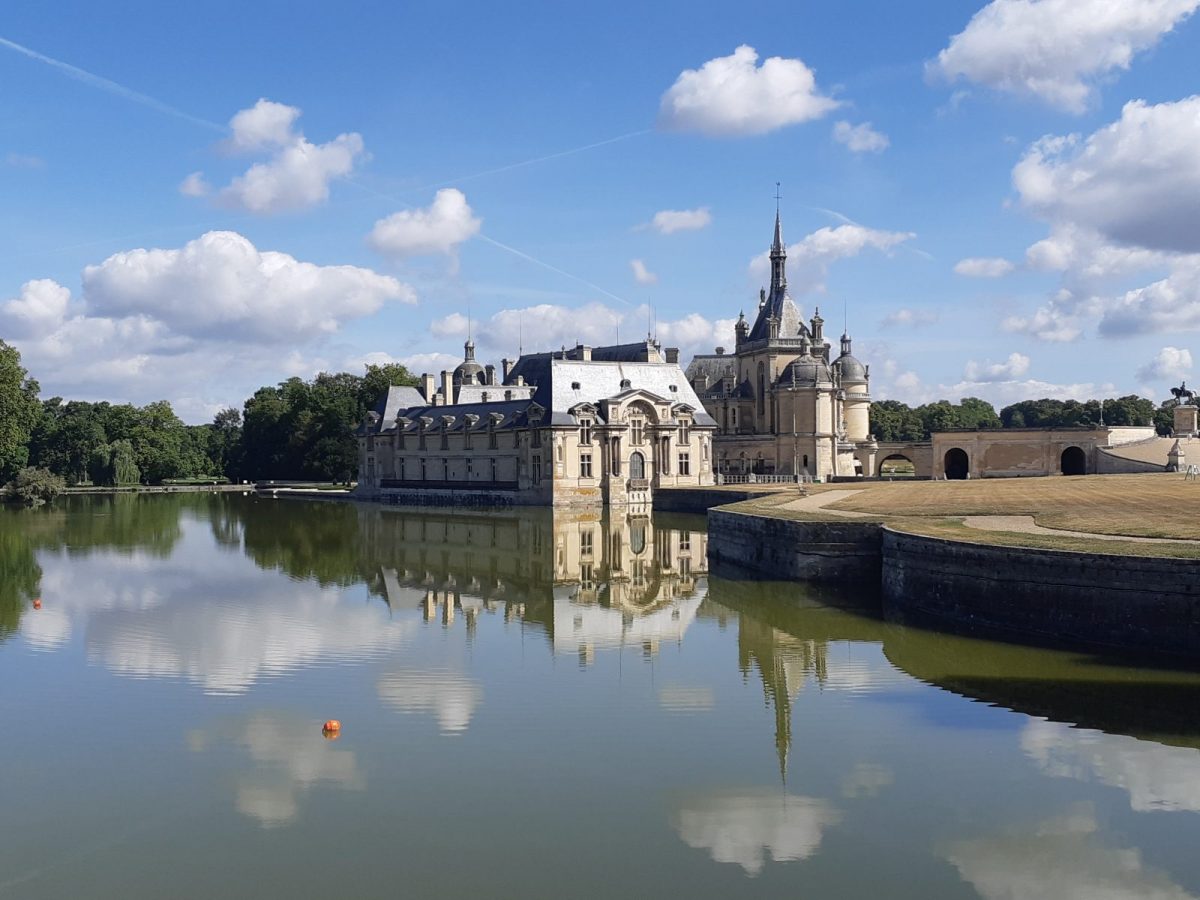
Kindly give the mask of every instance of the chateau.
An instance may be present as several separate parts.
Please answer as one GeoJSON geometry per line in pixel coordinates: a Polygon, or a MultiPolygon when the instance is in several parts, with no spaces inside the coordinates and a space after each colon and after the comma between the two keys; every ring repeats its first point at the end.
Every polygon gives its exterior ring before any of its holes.
{"type": "Polygon", "coordinates": [[[453,372],[443,372],[439,389],[432,375],[423,375],[420,388],[393,386],[378,409],[368,414],[357,431],[359,450],[358,496],[386,501],[434,505],[614,505],[649,504],[657,487],[712,485],[712,434],[716,428],[678,364],[678,351],[650,341],[596,348],[581,345],[557,352],[522,355],[514,364],[503,359],[500,373],[475,361],[473,341],[467,339],[464,360],[453,372]]]}
{"type": "Polygon", "coordinates": [[[840,355],[831,361],[831,347],[818,309],[806,325],[787,288],[786,255],[778,210],[770,253],[770,287],[761,290],[756,316],[751,326],[742,313],[736,322],[733,354],[718,346],[714,354],[697,355],[687,369],[687,378],[718,428],[714,441],[717,473],[731,476],[750,474],[818,478],[873,475],[877,446],[869,434],[869,368],[853,356],[849,334],[841,336],[840,355]]]}

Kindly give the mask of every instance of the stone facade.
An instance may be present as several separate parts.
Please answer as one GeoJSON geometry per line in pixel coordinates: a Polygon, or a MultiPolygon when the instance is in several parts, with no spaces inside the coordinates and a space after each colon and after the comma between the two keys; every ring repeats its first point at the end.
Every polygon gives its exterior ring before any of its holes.
{"type": "Polygon", "coordinates": [[[757,474],[817,478],[873,474],[875,444],[869,435],[869,369],[853,357],[850,335],[842,334],[839,357],[831,360],[831,345],[823,333],[824,321],[817,309],[806,324],[787,290],[786,257],[778,212],[771,252],[771,287],[760,291],[757,314],[752,326],[742,314],[736,322],[733,354],[718,346],[715,353],[695,356],[688,368],[688,378],[718,429],[714,440],[718,472],[729,475],[757,474]]]}
{"type": "Polygon", "coordinates": [[[1118,426],[1095,426],[1040,429],[1009,428],[992,430],[939,432],[932,435],[932,478],[965,478],[1092,474],[1101,471],[1100,457],[1102,449],[1156,440],[1154,427],[1118,426]]]}
{"type": "Polygon", "coordinates": [[[504,360],[499,380],[494,366],[483,367],[474,360],[474,345],[468,340],[464,362],[452,373],[443,373],[441,390],[435,390],[433,376],[422,376],[422,389],[393,387],[378,410],[369,414],[358,430],[360,458],[358,495],[387,501],[411,503],[561,505],[612,505],[649,504],[657,487],[698,487],[713,484],[712,435],[715,427],[678,365],[678,352],[652,342],[524,355],[513,364],[504,360]]]}

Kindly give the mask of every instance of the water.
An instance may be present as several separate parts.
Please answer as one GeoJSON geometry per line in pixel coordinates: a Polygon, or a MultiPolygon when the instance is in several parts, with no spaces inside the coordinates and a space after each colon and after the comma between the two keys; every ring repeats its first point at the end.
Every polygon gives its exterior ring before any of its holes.
{"type": "Polygon", "coordinates": [[[867,597],[821,596],[807,587],[709,576],[702,519],[554,516],[545,511],[446,514],[198,494],[71,499],[49,510],[0,513],[0,897],[535,897],[688,896],[1171,898],[1200,896],[1200,676],[1119,666],[1081,654],[1028,649],[924,632],[881,621],[867,597]],[[343,721],[338,741],[321,737],[326,718],[343,721]]]}

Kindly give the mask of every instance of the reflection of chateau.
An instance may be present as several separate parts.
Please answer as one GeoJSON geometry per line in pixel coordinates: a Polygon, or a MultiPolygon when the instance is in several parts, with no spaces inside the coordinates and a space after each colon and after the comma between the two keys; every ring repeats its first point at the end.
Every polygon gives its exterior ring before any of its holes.
{"type": "Polygon", "coordinates": [[[410,503],[564,505],[621,505],[647,503],[656,487],[712,485],[711,436],[714,426],[678,365],[678,350],[649,342],[594,348],[581,345],[557,352],[522,355],[514,365],[504,359],[499,378],[495,368],[475,362],[473,341],[466,341],[464,361],[452,372],[443,372],[441,388],[436,390],[433,375],[424,375],[422,388],[392,386],[378,410],[369,413],[358,431],[359,457],[358,493],[364,497],[410,503]]]}
{"type": "Polygon", "coordinates": [[[366,545],[380,548],[375,588],[393,608],[421,609],[426,620],[451,625],[461,617],[472,632],[481,615],[501,613],[505,620],[544,627],[556,653],[577,652],[582,663],[589,663],[596,649],[634,645],[655,654],[661,641],[680,641],[707,592],[707,537],[706,532],[656,527],[648,515],[539,514],[532,511],[517,515],[457,513],[431,517],[365,510],[360,521],[366,545]]]}

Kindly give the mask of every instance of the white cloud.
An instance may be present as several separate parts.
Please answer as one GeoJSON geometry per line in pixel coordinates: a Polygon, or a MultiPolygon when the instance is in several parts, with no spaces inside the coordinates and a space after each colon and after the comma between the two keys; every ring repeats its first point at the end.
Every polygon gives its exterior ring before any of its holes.
{"type": "Polygon", "coordinates": [[[430,207],[424,209],[404,210],[377,221],[366,240],[378,252],[394,258],[402,258],[413,256],[452,253],[457,246],[479,232],[483,221],[475,216],[462,192],[451,187],[438,191],[430,207]]]}
{"type": "Polygon", "coordinates": [[[1140,383],[1145,384],[1167,380],[1181,379],[1187,376],[1192,369],[1193,361],[1190,350],[1168,346],[1161,349],[1151,361],[1137,370],[1136,376],[1140,383]]]}
{"type": "Polygon", "coordinates": [[[1098,330],[1102,335],[1118,337],[1125,335],[1153,333],[1171,333],[1200,329],[1200,253],[1179,261],[1167,277],[1143,287],[1132,290],[1104,304],[1098,330]]]}
{"type": "Polygon", "coordinates": [[[635,281],[640,285],[651,285],[658,282],[658,275],[649,271],[641,259],[632,259],[630,263],[635,281]]]}
{"type": "Polygon", "coordinates": [[[838,106],[837,102],[818,93],[813,72],[801,60],[772,57],[757,66],[758,55],[753,47],[741,45],[730,55],[709,60],[697,70],[684,70],[662,97],[658,119],[659,126],[668,130],[694,131],[712,135],[754,135],[819,118],[838,106]]]}
{"type": "Polygon", "coordinates": [[[448,315],[431,323],[430,330],[435,337],[466,336],[470,324],[467,316],[456,312],[448,315]]]}
{"type": "MultiPolygon", "coordinates": [[[[301,110],[261,98],[254,107],[239,111],[230,121],[231,137],[221,145],[226,152],[271,153],[269,160],[255,164],[218,193],[217,200],[222,205],[261,214],[269,214],[306,209],[324,202],[328,197],[332,180],[349,175],[366,156],[361,135],[354,133],[342,134],[324,144],[314,144],[293,126],[301,110]]],[[[180,191],[189,196],[202,196],[210,192],[201,172],[193,172],[180,184],[180,191]]]]}
{"type": "Polygon", "coordinates": [[[260,98],[254,106],[240,111],[234,115],[229,124],[233,136],[226,142],[226,148],[231,152],[251,152],[280,147],[293,143],[299,137],[292,127],[302,111],[298,108],[260,98]]]}
{"type": "Polygon", "coordinates": [[[11,336],[39,335],[59,327],[65,319],[70,301],[70,290],[47,278],[25,282],[18,297],[7,301],[0,305],[0,319],[4,324],[4,330],[11,336]]]}
{"type": "Polygon", "coordinates": [[[1059,223],[1069,223],[1099,232],[1111,242],[1167,251],[1200,252],[1200,156],[1195,149],[1200,143],[1200,95],[1178,101],[1153,105],[1138,100],[1125,104],[1120,120],[1103,127],[1082,141],[1076,136],[1044,138],[1033,144],[1013,170],[1013,183],[1025,207],[1040,217],[1059,223]]]}
{"type": "Polygon", "coordinates": [[[704,796],[685,801],[675,815],[674,824],[682,840],[690,847],[706,850],[715,862],[737,864],[752,876],[760,874],[768,856],[775,862],[787,862],[807,859],[818,850],[826,828],[841,821],[840,811],[824,800],[764,790],[704,796]]]}
{"type": "Polygon", "coordinates": [[[1065,272],[1073,283],[1090,284],[1115,276],[1166,265],[1174,258],[1173,254],[1136,247],[1113,245],[1098,233],[1085,227],[1067,223],[1055,225],[1048,236],[1030,246],[1026,252],[1026,263],[1035,270],[1065,272]]]}
{"type": "Polygon", "coordinates": [[[248,239],[234,232],[209,232],[176,250],[140,249],[115,254],[100,264],[83,269],[83,291],[91,312],[106,316],[147,315],[190,337],[211,332],[227,339],[288,342],[337,331],[344,320],[375,314],[387,301],[416,303],[415,291],[394,278],[354,266],[318,266],[275,251],[259,251],[248,239]]]}
{"type": "Polygon", "coordinates": [[[1128,69],[1135,54],[1153,46],[1200,5],[1200,0],[1132,0],[1115,3],[1110,0],[995,0],[982,8],[927,68],[928,72],[951,81],[961,78],[1002,91],[1035,96],[1055,107],[1074,113],[1082,113],[1093,98],[1096,82],[1108,72],[1128,69]]]}
{"type": "Polygon", "coordinates": [[[208,195],[211,191],[211,187],[206,181],[201,171],[197,171],[188,175],[180,184],[178,189],[182,195],[190,197],[200,197],[208,195]]]}
{"type": "Polygon", "coordinates": [[[875,131],[869,122],[853,125],[846,121],[840,121],[835,124],[833,131],[833,136],[835,140],[846,145],[854,153],[870,152],[880,153],[891,144],[886,134],[875,131]]]}
{"type": "Polygon", "coordinates": [[[917,310],[905,308],[900,308],[885,316],[881,323],[881,327],[886,328],[909,327],[921,327],[931,325],[938,321],[939,317],[937,311],[927,310],[917,310]]]}
{"type": "Polygon", "coordinates": [[[967,362],[964,372],[964,379],[969,382],[993,382],[1014,381],[1027,373],[1030,366],[1030,358],[1017,352],[1013,352],[1005,362],[996,364],[985,363],[981,364],[971,360],[967,362]]]}
{"type": "MultiPolygon", "coordinates": [[[[865,250],[872,249],[887,253],[898,245],[915,237],[912,232],[895,232],[868,228],[857,224],[847,224],[834,227],[824,227],[806,236],[799,242],[788,247],[788,285],[797,292],[823,289],[829,265],[835,261],[856,256],[865,250]]],[[[769,253],[765,251],[751,261],[749,269],[751,277],[763,282],[770,273],[769,253]]]]}
{"type": "Polygon", "coordinates": [[[960,260],[954,267],[954,272],[962,276],[978,278],[999,278],[1012,272],[1015,267],[1013,263],[1003,258],[983,258],[973,257],[960,260]]]}
{"type": "Polygon", "coordinates": [[[706,206],[690,210],[664,210],[656,212],[648,227],[655,229],[662,234],[667,235],[680,231],[700,230],[708,226],[713,221],[710,211],[706,206]]]}

